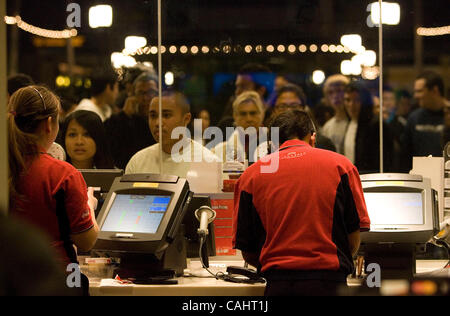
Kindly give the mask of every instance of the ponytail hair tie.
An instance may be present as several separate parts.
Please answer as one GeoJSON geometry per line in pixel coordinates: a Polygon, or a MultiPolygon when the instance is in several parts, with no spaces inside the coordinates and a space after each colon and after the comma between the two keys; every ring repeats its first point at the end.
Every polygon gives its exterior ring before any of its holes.
{"type": "Polygon", "coordinates": [[[17,116],[17,112],[15,111],[10,111],[9,113],[15,117],[17,116]]]}

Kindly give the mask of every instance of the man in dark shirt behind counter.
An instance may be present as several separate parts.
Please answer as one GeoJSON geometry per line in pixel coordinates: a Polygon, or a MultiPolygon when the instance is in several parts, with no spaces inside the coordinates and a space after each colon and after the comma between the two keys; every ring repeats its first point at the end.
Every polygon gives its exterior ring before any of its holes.
{"type": "Polygon", "coordinates": [[[414,98],[418,101],[420,108],[411,113],[408,119],[402,139],[402,158],[404,159],[402,171],[407,172],[412,168],[412,157],[417,156],[426,156],[430,155],[437,156],[442,156],[442,140],[444,128],[444,109],[446,102],[444,95],[444,85],[442,77],[436,73],[431,71],[425,71],[416,78],[414,86],[414,98]]]}
{"type": "Polygon", "coordinates": [[[142,149],[155,144],[155,141],[148,127],[148,111],[151,101],[157,94],[157,79],[153,74],[147,73],[143,73],[134,80],[134,95],[127,98],[123,110],[117,114],[115,114],[105,122],[105,126],[109,139],[111,152],[116,168],[124,169],[131,158],[135,153],[142,149]]]}
{"type": "Polygon", "coordinates": [[[259,268],[267,283],[265,295],[269,296],[288,295],[336,295],[339,287],[346,284],[346,277],[353,272],[353,258],[359,247],[361,230],[369,230],[370,224],[357,168],[346,157],[330,151],[314,148],[316,134],[313,123],[306,112],[298,110],[287,110],[276,117],[272,122],[272,127],[279,127],[280,150],[263,158],[246,169],[237,182],[235,189],[235,204],[233,218],[233,246],[241,250],[245,261],[259,268]],[[271,167],[274,159],[278,162],[278,166],[270,169],[265,168],[268,162],[271,167]]]}

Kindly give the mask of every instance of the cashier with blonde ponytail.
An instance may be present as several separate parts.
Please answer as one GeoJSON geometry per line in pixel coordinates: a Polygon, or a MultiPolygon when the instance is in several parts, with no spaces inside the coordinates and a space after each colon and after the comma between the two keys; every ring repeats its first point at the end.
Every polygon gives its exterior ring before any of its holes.
{"type": "Polygon", "coordinates": [[[43,86],[29,86],[19,89],[9,99],[7,121],[9,136],[9,173],[10,215],[21,219],[35,226],[45,233],[56,251],[56,255],[64,266],[70,263],[76,263],[76,251],[74,245],[81,251],[89,251],[95,243],[98,233],[98,228],[94,214],[97,201],[94,197],[92,189],[88,190],[80,172],[70,164],[56,159],[46,153],[58,134],[59,126],[58,122],[60,106],[59,98],[53,93],[43,86]]]}

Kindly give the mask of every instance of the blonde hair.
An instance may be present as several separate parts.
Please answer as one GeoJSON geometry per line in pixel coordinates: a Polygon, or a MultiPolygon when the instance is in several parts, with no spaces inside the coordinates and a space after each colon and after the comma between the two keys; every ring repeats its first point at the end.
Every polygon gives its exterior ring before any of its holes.
{"type": "Polygon", "coordinates": [[[349,84],[350,82],[349,78],[346,77],[346,76],[339,74],[334,74],[336,75],[332,75],[327,78],[324,84],[323,91],[325,93],[327,92],[328,88],[332,85],[340,84],[345,86],[349,84]]]}
{"type": "Polygon", "coordinates": [[[232,105],[233,109],[233,113],[237,113],[239,106],[244,103],[249,102],[253,102],[257,107],[262,118],[264,117],[265,109],[260,96],[257,92],[253,91],[246,91],[237,96],[232,105]]]}

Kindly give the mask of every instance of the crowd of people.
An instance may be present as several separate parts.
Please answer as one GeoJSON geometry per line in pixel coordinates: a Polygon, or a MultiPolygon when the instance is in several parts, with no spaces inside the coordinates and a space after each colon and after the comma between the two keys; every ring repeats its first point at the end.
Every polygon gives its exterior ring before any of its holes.
{"type": "MultiPolygon", "coordinates": [[[[413,156],[441,156],[444,144],[448,141],[450,126],[448,116],[450,105],[445,96],[443,79],[436,72],[426,71],[415,78],[413,95],[405,91],[395,91],[386,86],[383,95],[383,122],[379,121],[379,96],[372,93],[364,84],[341,75],[329,76],[323,86],[323,97],[320,104],[308,104],[308,97],[302,87],[281,76],[274,81],[265,66],[248,64],[237,73],[234,93],[223,107],[223,117],[213,119],[206,109],[194,113],[187,97],[181,91],[167,90],[158,96],[158,80],[154,73],[142,71],[130,72],[121,83],[113,71],[98,72],[92,79],[91,97],[76,101],[61,99],[46,87],[37,84],[27,75],[17,75],[8,80],[8,104],[10,212],[47,232],[63,263],[76,262],[75,246],[80,250],[92,249],[99,230],[95,217],[96,200],[77,169],[123,169],[127,173],[160,173],[185,177],[198,152],[205,161],[236,161],[255,165],[262,157],[283,149],[307,144],[322,150],[312,152],[326,166],[335,165],[346,170],[346,178],[334,179],[343,183],[345,192],[353,191],[359,199],[349,219],[352,233],[358,229],[355,221],[361,217],[362,228],[368,228],[368,221],[356,174],[379,172],[380,162],[380,126],[383,126],[383,171],[409,172],[413,156]],[[212,121],[217,121],[224,139],[193,139],[187,136],[194,117],[202,121],[201,135],[205,136],[212,121]],[[46,154],[54,142],[60,143],[67,155],[65,163],[46,154]],[[274,137],[273,128],[279,128],[278,137],[274,137]],[[305,124],[296,122],[294,118],[301,118],[305,124]],[[230,127],[234,128],[232,133],[225,133],[230,127]],[[185,131],[177,132],[180,127],[185,131]]],[[[246,245],[245,235],[240,235],[237,246],[252,252],[256,249],[246,245]]],[[[259,187],[241,180],[239,184],[257,192],[259,187]]],[[[351,251],[345,249],[347,269],[351,266],[351,251]]],[[[287,168],[280,171],[291,174],[287,168]]]]}
{"type": "MultiPolygon", "coordinates": [[[[205,130],[215,121],[224,134],[224,140],[201,139],[201,145],[214,152],[218,150],[224,154],[223,159],[249,160],[250,164],[276,149],[276,142],[257,142],[258,150],[249,145],[249,138],[257,137],[262,127],[267,127],[275,116],[288,109],[299,109],[307,111],[314,120],[317,136],[317,147],[337,152],[346,156],[358,169],[360,173],[378,172],[380,168],[380,149],[379,96],[371,92],[363,81],[354,81],[345,76],[338,74],[329,76],[323,84],[323,97],[319,104],[308,104],[309,99],[302,87],[279,75],[273,81],[268,67],[257,64],[246,64],[238,71],[235,82],[235,92],[224,107],[222,117],[214,119],[204,107],[195,114],[186,97],[177,92],[172,94],[177,99],[175,103],[189,113],[189,118],[178,122],[166,132],[171,132],[177,126],[185,126],[193,130],[193,118],[202,119],[200,135],[204,135],[205,130]],[[242,127],[244,133],[238,129],[231,135],[226,133],[226,127],[242,127]],[[254,136],[248,128],[255,128],[254,136]]],[[[61,100],[60,113],[61,129],[56,141],[67,151],[67,160],[79,168],[117,168],[126,170],[131,158],[138,152],[159,142],[149,123],[149,107],[158,94],[158,80],[154,73],[134,70],[128,73],[123,82],[119,82],[114,71],[101,71],[92,78],[91,97],[80,100],[69,108],[65,97],[61,100]],[[89,161],[79,162],[80,153],[88,157],[89,161]],[[68,114],[82,110],[84,114],[68,114]],[[75,126],[79,134],[73,133],[75,126]],[[96,119],[92,114],[96,114],[100,120],[96,119]]],[[[443,145],[447,142],[444,114],[449,104],[444,95],[444,80],[435,72],[427,71],[415,78],[413,93],[403,90],[394,90],[386,85],[383,92],[383,172],[409,172],[413,156],[442,155],[443,145]]],[[[24,74],[9,79],[10,95],[20,87],[33,84],[33,80],[24,74]]],[[[168,155],[173,146],[165,146],[168,155]]],[[[169,99],[168,93],[163,100],[169,99]]]]}

